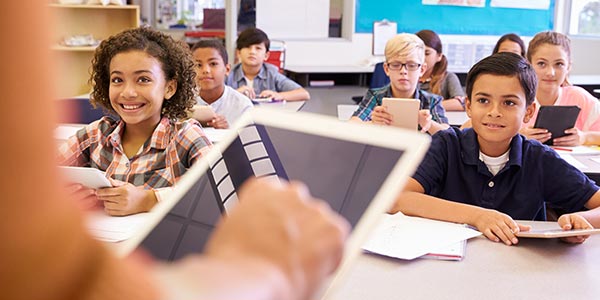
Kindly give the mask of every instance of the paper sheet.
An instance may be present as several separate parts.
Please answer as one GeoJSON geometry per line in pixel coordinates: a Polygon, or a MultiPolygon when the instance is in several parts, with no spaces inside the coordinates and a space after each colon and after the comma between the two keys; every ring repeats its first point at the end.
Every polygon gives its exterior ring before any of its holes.
{"type": "Polygon", "coordinates": [[[386,256],[409,260],[437,251],[445,247],[449,247],[461,241],[480,235],[481,233],[475,230],[468,228],[461,224],[450,223],[414,217],[403,216],[402,214],[390,215],[385,214],[382,218],[379,225],[372,234],[371,238],[363,247],[364,250],[386,256]]]}
{"type": "Polygon", "coordinates": [[[584,164],[580,162],[574,157],[570,154],[563,153],[559,153],[560,157],[567,162],[576,168],[580,170],[581,170],[589,168],[584,164]]]}
{"type": "Polygon", "coordinates": [[[86,226],[91,235],[97,239],[102,241],[113,242],[119,242],[131,238],[145,223],[148,218],[150,213],[142,213],[121,217],[110,216],[103,211],[94,211],[87,214],[86,219],[86,226]]]}

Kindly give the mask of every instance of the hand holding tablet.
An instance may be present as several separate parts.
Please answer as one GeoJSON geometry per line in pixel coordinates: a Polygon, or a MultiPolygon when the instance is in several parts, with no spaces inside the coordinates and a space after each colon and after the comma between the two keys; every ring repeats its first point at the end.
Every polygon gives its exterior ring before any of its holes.
{"type": "Polygon", "coordinates": [[[558,238],[567,237],[582,236],[596,234],[600,233],[600,229],[580,229],[564,230],[559,228],[557,229],[548,229],[538,230],[522,231],[515,234],[517,237],[524,238],[558,238]]]}
{"type": "Polygon", "coordinates": [[[68,182],[77,183],[89,188],[97,189],[101,188],[112,187],[112,185],[108,179],[105,175],[105,173],[97,169],[88,167],[81,167],[61,166],[59,167],[68,182]]]}

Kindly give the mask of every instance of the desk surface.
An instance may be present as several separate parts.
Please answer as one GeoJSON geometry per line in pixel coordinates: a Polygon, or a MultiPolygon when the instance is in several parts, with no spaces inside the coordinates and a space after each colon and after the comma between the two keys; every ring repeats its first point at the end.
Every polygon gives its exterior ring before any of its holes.
{"type": "Polygon", "coordinates": [[[329,66],[296,66],[288,65],[284,67],[286,71],[297,73],[372,73],[374,69],[374,66],[356,65],[329,66]]]}
{"type": "MultiPolygon", "coordinates": [[[[521,239],[517,246],[508,246],[492,242],[483,237],[471,239],[467,244],[465,258],[460,262],[423,259],[408,261],[392,259],[370,254],[362,254],[348,277],[330,299],[503,299],[597,299],[600,295],[600,236],[591,236],[583,245],[572,245],[560,242],[556,239],[521,239]]],[[[546,226],[545,222],[535,222],[546,226]]]]}
{"type": "Polygon", "coordinates": [[[570,75],[568,78],[569,82],[570,82],[574,85],[600,85],[600,75],[570,75]]]}

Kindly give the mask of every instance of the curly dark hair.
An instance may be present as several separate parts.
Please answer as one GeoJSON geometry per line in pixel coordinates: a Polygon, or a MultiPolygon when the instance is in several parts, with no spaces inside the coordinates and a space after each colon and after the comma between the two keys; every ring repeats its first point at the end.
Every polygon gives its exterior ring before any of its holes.
{"type": "Polygon", "coordinates": [[[112,59],[117,54],[134,50],[142,51],[159,60],[167,81],[175,80],[177,84],[176,92],[168,101],[164,101],[162,107],[162,114],[172,120],[187,118],[188,113],[196,102],[195,97],[196,84],[195,79],[194,63],[188,46],[176,41],[171,37],[165,34],[147,27],[141,27],[127,30],[112,36],[100,43],[95,52],[92,62],[92,73],[89,81],[93,88],[90,99],[91,104],[96,108],[98,104],[110,112],[116,113],[110,102],[109,96],[110,76],[109,66],[112,59]]]}

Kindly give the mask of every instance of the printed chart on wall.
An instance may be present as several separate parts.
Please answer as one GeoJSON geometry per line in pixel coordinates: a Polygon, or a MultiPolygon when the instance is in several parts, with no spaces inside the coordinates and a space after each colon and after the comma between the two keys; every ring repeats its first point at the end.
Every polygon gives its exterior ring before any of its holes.
{"type": "Polygon", "coordinates": [[[374,22],[373,27],[373,55],[384,55],[386,42],[395,35],[397,34],[397,22],[391,22],[387,20],[380,21],[374,22]]]}

